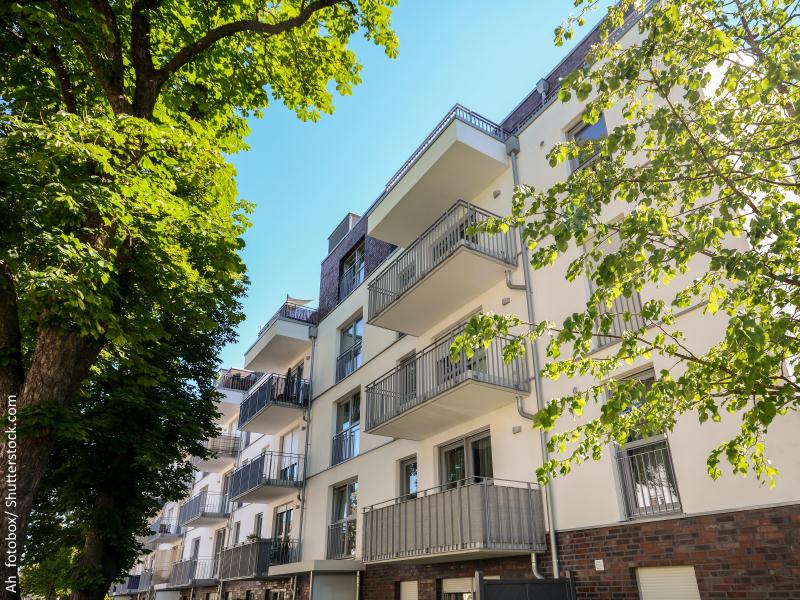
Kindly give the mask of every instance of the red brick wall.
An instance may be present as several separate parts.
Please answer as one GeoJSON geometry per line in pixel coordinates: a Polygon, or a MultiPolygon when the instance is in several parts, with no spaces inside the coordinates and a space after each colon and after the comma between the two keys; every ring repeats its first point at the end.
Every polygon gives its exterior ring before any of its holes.
{"type": "Polygon", "coordinates": [[[227,581],[223,583],[221,600],[225,600],[226,596],[226,592],[230,592],[230,600],[244,600],[246,596],[246,592],[250,590],[252,600],[266,600],[266,591],[274,589],[285,591],[285,600],[296,600],[307,599],[308,595],[308,575],[301,575],[297,577],[297,595],[293,598],[293,583],[291,577],[278,579],[227,581]]]}
{"type": "MultiPolygon", "coordinates": [[[[562,575],[566,572],[575,580],[578,598],[582,600],[639,600],[636,579],[636,567],[694,565],[702,600],[733,598],[748,600],[781,599],[800,600],[800,505],[634,523],[586,530],[562,532],[557,535],[562,575]],[[604,559],[605,571],[597,572],[594,568],[594,559],[604,559]]],[[[531,578],[529,556],[423,565],[403,564],[369,565],[363,578],[361,600],[385,600],[395,598],[397,581],[419,580],[419,600],[437,600],[437,579],[472,576],[476,570],[506,578],[531,578]]],[[[540,556],[539,567],[545,575],[550,575],[550,559],[548,554],[540,556]]]]}

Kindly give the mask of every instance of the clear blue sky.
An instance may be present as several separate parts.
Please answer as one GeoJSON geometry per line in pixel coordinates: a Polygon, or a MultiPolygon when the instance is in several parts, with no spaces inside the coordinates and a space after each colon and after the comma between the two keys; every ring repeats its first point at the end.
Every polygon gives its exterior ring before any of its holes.
{"type": "Polygon", "coordinates": [[[282,105],[273,104],[262,119],[251,122],[250,151],[233,156],[240,195],[256,204],[252,227],[245,236],[246,248],[243,253],[251,283],[244,307],[247,318],[239,327],[239,341],[223,350],[222,367],[243,365],[243,353],[254,341],[259,327],[266,322],[289,294],[302,298],[318,298],[320,264],[327,252],[327,237],[348,211],[363,214],[387,181],[456,101],[496,122],[506,116],[569,49],[553,46],[553,30],[574,8],[569,0],[401,0],[393,19],[400,42],[399,58],[390,61],[381,50],[359,39],[353,45],[363,65],[362,82],[349,97],[336,97],[336,112],[315,123],[302,123],[282,105]]]}

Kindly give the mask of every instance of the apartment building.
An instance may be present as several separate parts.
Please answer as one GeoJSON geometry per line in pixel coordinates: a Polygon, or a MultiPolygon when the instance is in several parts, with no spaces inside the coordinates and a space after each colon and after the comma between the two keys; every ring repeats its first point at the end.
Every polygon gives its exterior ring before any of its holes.
{"type": "MultiPolygon", "coordinates": [[[[496,124],[457,104],[394,175],[364,216],[348,214],[330,235],[328,255],[322,260],[318,308],[288,300],[262,328],[239,368],[226,369],[219,379],[222,436],[207,441],[216,458],[194,462],[198,472],[187,501],[165,506],[146,542],[153,551],[112,594],[170,600],[475,599],[482,583],[557,577],[570,583],[552,593],[575,591],[577,598],[800,598],[800,418],[789,414],[774,425],[768,443],[782,473],[776,489],[729,475],[715,482],[707,476],[703,457],[736,430],[736,418],[701,427],[692,416],[681,419],[671,433],[608,448],[602,459],[582,466],[540,490],[534,472],[544,459],[543,439],[529,421],[539,402],[591,384],[583,379],[542,380],[538,401],[531,352],[507,365],[501,358],[503,338],[469,359],[451,362],[448,346],[470,315],[485,310],[558,321],[585,306],[589,284],[565,281],[566,256],[550,270],[530,271],[515,231],[493,236],[468,233],[468,227],[496,214],[508,214],[515,183],[551,184],[581,165],[548,166],[545,151],[561,139],[597,137],[623,118],[613,109],[594,126],[581,125],[581,103],[554,101],[559,78],[578,65],[596,33],[591,33],[503,120],[496,124]]],[[[694,307],[679,315],[692,347],[703,350],[724,334],[725,321],[694,307]]],[[[680,369],[655,357],[617,375],[646,379],[662,368],[680,369]]],[[[668,288],[645,288],[639,296],[618,300],[632,309],[685,283],[679,278],[668,288]]],[[[486,598],[515,597],[490,586],[483,589],[486,598]]],[[[614,341],[600,339],[596,355],[609,352],[614,341]]],[[[632,20],[619,34],[623,42],[633,36],[632,20]]]]}

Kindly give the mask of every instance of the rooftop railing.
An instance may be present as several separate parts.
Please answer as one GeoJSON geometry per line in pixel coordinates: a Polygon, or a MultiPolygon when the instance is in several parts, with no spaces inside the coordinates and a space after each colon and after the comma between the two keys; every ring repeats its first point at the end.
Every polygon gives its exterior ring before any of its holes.
{"type": "Polygon", "coordinates": [[[373,320],[408,290],[421,280],[460,248],[466,248],[511,265],[516,265],[516,241],[512,232],[494,234],[482,233],[469,233],[468,229],[498,216],[459,200],[424,232],[400,255],[369,283],[369,321],[373,320]]]}
{"type": "Polygon", "coordinates": [[[239,427],[245,424],[264,409],[269,404],[277,404],[304,409],[308,407],[310,393],[310,382],[304,379],[275,374],[273,373],[262,380],[248,395],[241,403],[239,414],[239,427]]]}
{"type": "Polygon", "coordinates": [[[420,491],[364,508],[362,559],[366,561],[388,560],[409,557],[475,550],[503,552],[527,552],[542,551],[545,546],[545,529],[541,493],[537,485],[533,483],[476,477],[420,491]]]}
{"type": "Polygon", "coordinates": [[[224,517],[230,514],[230,502],[227,494],[206,492],[202,492],[185,501],[180,507],[178,521],[181,527],[200,517],[224,517]]]}
{"type": "Polygon", "coordinates": [[[259,331],[258,337],[261,337],[265,331],[271,327],[277,320],[282,318],[312,324],[317,324],[318,320],[318,310],[316,309],[286,301],[272,317],[259,331]]]}
{"type": "Polygon", "coordinates": [[[453,363],[450,356],[450,347],[455,337],[465,331],[463,326],[443,339],[432,344],[370,384],[366,388],[367,411],[366,418],[366,430],[369,431],[398,416],[425,403],[464,382],[471,381],[494,385],[528,393],[530,387],[527,363],[523,356],[516,356],[509,364],[503,360],[503,350],[513,340],[503,337],[496,337],[487,348],[479,350],[469,359],[463,351],[457,362],[453,363]]]}
{"type": "Polygon", "coordinates": [[[435,141],[442,132],[453,122],[457,120],[465,123],[495,138],[500,141],[504,141],[508,133],[499,125],[458,104],[456,104],[434,128],[394,175],[390,178],[385,187],[385,193],[391,190],[397,183],[411,168],[416,162],[435,141]]]}
{"type": "Polygon", "coordinates": [[[230,497],[234,499],[260,486],[265,485],[288,487],[298,487],[302,484],[304,475],[304,455],[290,453],[276,452],[266,452],[233,472],[230,482],[230,497]]]}

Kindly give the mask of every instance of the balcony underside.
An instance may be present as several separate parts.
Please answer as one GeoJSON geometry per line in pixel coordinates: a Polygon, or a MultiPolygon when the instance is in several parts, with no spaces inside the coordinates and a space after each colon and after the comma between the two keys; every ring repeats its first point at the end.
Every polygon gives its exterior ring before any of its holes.
{"type": "Polygon", "coordinates": [[[284,497],[299,489],[299,484],[267,483],[250,489],[238,496],[230,498],[235,502],[254,503],[264,503],[273,501],[284,497]]]}
{"type": "MultiPolygon", "coordinates": [[[[467,380],[448,390],[399,414],[381,424],[366,430],[371,434],[419,441],[512,403],[518,395],[528,393],[518,390],[487,383],[471,378],[470,373],[465,373],[467,380]]],[[[483,373],[475,373],[476,378],[484,377],[483,373]]]]}
{"type": "Polygon", "coordinates": [[[182,524],[187,527],[202,527],[220,525],[226,523],[229,517],[229,515],[225,513],[212,513],[203,513],[193,518],[187,520],[182,524]]]}
{"type": "Polygon", "coordinates": [[[447,551],[427,553],[416,555],[400,556],[388,555],[384,558],[376,557],[364,560],[365,564],[386,563],[417,564],[430,564],[492,559],[513,556],[528,555],[532,552],[530,548],[501,549],[489,548],[475,548],[466,550],[455,549],[447,551]]]}
{"type": "Polygon", "coordinates": [[[419,336],[495,284],[503,281],[506,272],[511,266],[472,249],[462,241],[458,248],[447,258],[401,294],[381,312],[370,319],[370,324],[392,330],[419,336]]]}
{"type": "Polygon", "coordinates": [[[218,473],[226,470],[230,468],[235,464],[236,460],[235,456],[227,455],[221,455],[217,457],[205,459],[199,461],[195,464],[195,468],[200,472],[218,473]]]}
{"type": "Polygon", "coordinates": [[[245,354],[245,369],[262,372],[282,372],[303,352],[310,348],[309,331],[309,324],[287,319],[278,319],[268,328],[245,354]]]}
{"type": "Polygon", "coordinates": [[[172,544],[178,542],[182,540],[182,536],[178,534],[160,534],[145,538],[144,543],[147,545],[172,544]]]}
{"type": "Polygon", "coordinates": [[[302,416],[303,408],[295,404],[286,404],[279,402],[268,402],[265,407],[246,422],[239,425],[240,431],[260,433],[263,434],[274,435],[284,430],[299,417],[302,416]]]}
{"type": "Polygon", "coordinates": [[[217,407],[218,410],[222,415],[221,419],[223,422],[229,420],[238,414],[240,403],[245,396],[245,392],[241,391],[225,390],[221,390],[217,390],[223,393],[223,398],[218,402],[217,407]]]}
{"type": "Polygon", "coordinates": [[[200,587],[215,586],[219,584],[219,580],[215,578],[209,579],[192,579],[186,582],[181,582],[170,584],[167,587],[170,589],[180,589],[192,587],[200,587]]]}
{"type": "Polygon", "coordinates": [[[447,209],[455,200],[462,199],[470,201],[483,190],[507,168],[508,160],[503,142],[459,120],[450,123],[401,178],[370,214],[368,235],[400,246],[406,247],[447,209]]]}

